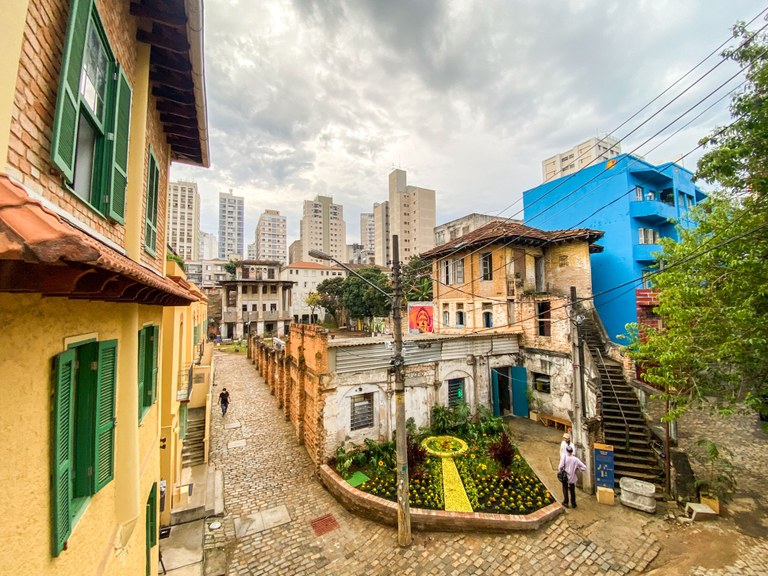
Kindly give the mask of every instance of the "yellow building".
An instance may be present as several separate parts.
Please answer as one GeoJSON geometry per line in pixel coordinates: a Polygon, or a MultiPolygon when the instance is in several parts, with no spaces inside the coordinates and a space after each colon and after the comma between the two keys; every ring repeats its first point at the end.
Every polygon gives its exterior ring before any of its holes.
{"type": "MultiPolygon", "coordinates": [[[[187,508],[192,504],[189,497],[190,485],[195,480],[206,481],[210,425],[212,365],[213,342],[207,340],[207,297],[193,284],[187,282],[185,272],[178,263],[169,259],[166,263],[166,275],[181,287],[191,291],[199,299],[188,306],[165,307],[163,311],[162,338],[160,345],[162,360],[161,388],[159,402],[161,412],[160,463],[160,526],[171,525],[171,511],[187,508]],[[198,465],[202,468],[201,474],[193,474],[192,468],[198,465]]],[[[197,486],[198,491],[205,489],[201,486],[197,486]]]]}
{"type": "Polygon", "coordinates": [[[130,575],[158,573],[157,533],[161,450],[161,414],[157,400],[179,381],[164,382],[164,359],[158,344],[166,339],[165,307],[185,308],[199,299],[192,288],[165,275],[165,212],[169,165],[175,160],[207,167],[208,153],[202,46],[202,0],[17,0],[3,3],[3,22],[0,37],[0,320],[6,331],[6,351],[0,360],[4,409],[0,415],[0,479],[6,491],[8,521],[0,529],[0,574],[71,575],[130,575]]]}

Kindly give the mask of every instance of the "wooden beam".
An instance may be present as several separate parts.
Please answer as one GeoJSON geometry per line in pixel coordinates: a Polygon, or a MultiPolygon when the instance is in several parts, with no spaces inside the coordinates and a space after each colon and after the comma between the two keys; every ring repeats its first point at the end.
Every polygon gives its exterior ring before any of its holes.
{"type": "Polygon", "coordinates": [[[193,70],[188,55],[181,55],[161,48],[154,45],[151,50],[151,56],[150,61],[152,67],[160,67],[183,73],[189,73],[193,70]]]}
{"type": "Polygon", "coordinates": [[[190,75],[168,70],[162,70],[154,69],[150,71],[150,80],[156,85],[167,86],[171,88],[190,92],[194,92],[194,83],[190,76],[190,75]]]}
{"type": "Polygon", "coordinates": [[[168,126],[164,124],[164,132],[170,136],[178,136],[195,140],[199,140],[199,132],[196,127],[184,127],[173,125],[168,126]]]}
{"type": "Polygon", "coordinates": [[[197,127],[197,123],[196,118],[189,118],[171,113],[160,113],[160,120],[162,124],[169,126],[178,126],[186,128],[197,127]]]}
{"type": "Polygon", "coordinates": [[[157,8],[151,7],[135,2],[131,2],[130,7],[130,11],[131,15],[141,18],[145,18],[166,25],[176,27],[186,26],[187,22],[186,14],[182,13],[172,13],[157,8]]]}
{"type": "Polygon", "coordinates": [[[139,29],[137,31],[137,40],[146,43],[180,54],[188,54],[190,46],[185,35],[177,33],[167,34],[160,33],[154,25],[153,31],[149,32],[139,29]]]}
{"type": "Polygon", "coordinates": [[[169,100],[158,100],[156,106],[158,111],[162,113],[169,113],[186,118],[193,119],[196,121],[197,115],[197,111],[194,105],[175,103],[169,100]]]}
{"type": "Polygon", "coordinates": [[[158,85],[152,87],[152,95],[160,99],[188,105],[194,105],[195,101],[194,93],[190,92],[185,92],[162,86],[156,86],[158,85]]]}

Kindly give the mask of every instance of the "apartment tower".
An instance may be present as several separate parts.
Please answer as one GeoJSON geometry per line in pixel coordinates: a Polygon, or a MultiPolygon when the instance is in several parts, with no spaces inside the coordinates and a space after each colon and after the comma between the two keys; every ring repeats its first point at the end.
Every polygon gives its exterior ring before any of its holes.
{"type": "MultiPolygon", "coordinates": [[[[376,229],[376,256],[387,254],[389,251],[383,238],[386,234],[387,241],[393,235],[399,235],[400,260],[404,262],[413,257],[434,248],[434,229],[436,220],[435,191],[430,189],[407,185],[405,170],[395,169],[389,175],[389,233],[376,229]]],[[[386,265],[386,261],[376,260],[377,264],[386,265]]],[[[377,225],[379,220],[375,218],[377,225]]]]}
{"type": "Polygon", "coordinates": [[[313,249],[319,250],[339,260],[344,261],[346,254],[346,228],[343,216],[343,205],[334,204],[332,198],[318,195],[314,200],[308,200],[304,202],[303,215],[300,228],[302,255],[302,262],[320,261],[310,257],[308,252],[313,249]]]}
{"type": "Polygon", "coordinates": [[[260,217],[256,228],[255,237],[256,250],[255,259],[263,261],[277,261],[283,264],[287,262],[287,224],[286,217],[280,215],[279,211],[273,210],[265,210],[260,217]]]}
{"type": "Polygon", "coordinates": [[[219,258],[224,259],[228,259],[234,255],[238,255],[241,259],[244,255],[244,198],[233,195],[230,189],[230,193],[222,192],[219,195],[219,258]]]}
{"type": "Polygon", "coordinates": [[[200,219],[200,199],[196,183],[179,181],[170,183],[168,198],[168,215],[167,242],[179,257],[187,261],[199,259],[200,255],[199,251],[200,241],[199,237],[200,219]]]}
{"type": "Polygon", "coordinates": [[[547,182],[578,171],[592,165],[615,157],[621,154],[620,141],[612,136],[607,135],[600,138],[591,138],[579,144],[568,150],[545,159],[542,163],[543,182],[547,182]]]}

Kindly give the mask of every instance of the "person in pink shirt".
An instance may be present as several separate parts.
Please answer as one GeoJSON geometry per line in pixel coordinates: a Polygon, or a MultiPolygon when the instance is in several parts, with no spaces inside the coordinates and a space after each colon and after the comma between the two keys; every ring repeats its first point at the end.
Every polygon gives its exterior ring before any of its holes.
{"type": "Polygon", "coordinates": [[[586,470],[586,465],[574,455],[574,446],[570,444],[561,458],[558,470],[566,472],[566,478],[562,480],[563,494],[563,504],[567,509],[570,500],[571,508],[576,508],[575,484],[577,480],[577,473],[586,470]]]}

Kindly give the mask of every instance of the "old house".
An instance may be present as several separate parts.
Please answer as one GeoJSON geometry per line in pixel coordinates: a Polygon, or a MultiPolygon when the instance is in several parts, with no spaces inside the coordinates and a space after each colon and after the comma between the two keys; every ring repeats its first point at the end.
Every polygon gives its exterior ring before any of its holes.
{"type": "MultiPolygon", "coordinates": [[[[0,416],[1,478],[6,491],[8,521],[1,530],[0,574],[121,575],[156,574],[158,562],[157,531],[160,494],[161,414],[158,402],[178,381],[164,382],[164,360],[159,343],[169,337],[162,317],[165,307],[185,308],[200,298],[190,287],[166,275],[166,200],[169,164],[173,161],[208,165],[207,121],[204,86],[202,0],[20,0],[4,3],[0,83],[0,313],[10,351],[0,361],[6,410],[0,416]]],[[[205,320],[200,315],[187,325],[205,320]]]]}

